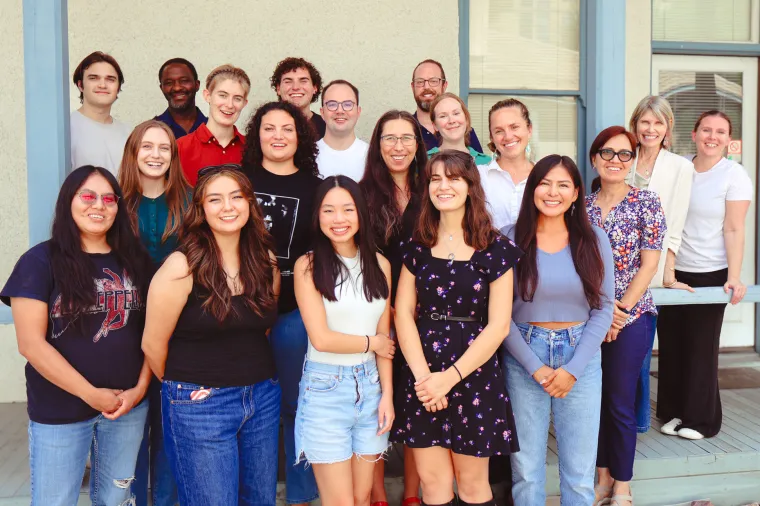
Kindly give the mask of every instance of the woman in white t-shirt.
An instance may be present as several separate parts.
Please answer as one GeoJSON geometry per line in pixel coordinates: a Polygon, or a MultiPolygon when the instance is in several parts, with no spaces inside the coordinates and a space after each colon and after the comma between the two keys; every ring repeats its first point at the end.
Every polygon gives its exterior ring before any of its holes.
{"type": "MultiPolygon", "coordinates": [[[[745,236],[745,219],[753,194],[753,184],[744,167],[722,156],[731,139],[732,125],[727,115],[716,109],[701,114],[696,123],[692,135],[698,153],[692,160],[695,168],[689,208],[674,269],[675,277],[669,287],[691,290],[691,287],[722,286],[726,293],[732,293],[730,303],[738,304],[747,291],[740,278],[745,236]]],[[[662,307],[658,322],[659,344],[659,374],[657,416],[664,421],[661,432],[689,439],[699,439],[715,436],[721,429],[722,413],[717,376],[719,339],[726,304],[693,304],[662,307]]]]}

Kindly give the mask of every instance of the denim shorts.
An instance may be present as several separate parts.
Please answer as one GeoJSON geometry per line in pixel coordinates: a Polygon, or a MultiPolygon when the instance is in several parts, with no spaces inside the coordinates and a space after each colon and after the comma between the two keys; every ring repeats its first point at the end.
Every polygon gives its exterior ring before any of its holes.
{"type": "Polygon", "coordinates": [[[376,364],[374,360],[353,366],[341,366],[307,361],[304,365],[304,370],[300,385],[295,427],[296,464],[304,459],[311,464],[328,464],[349,460],[353,454],[369,457],[384,453],[388,447],[388,432],[379,437],[378,408],[382,393],[376,364]]]}

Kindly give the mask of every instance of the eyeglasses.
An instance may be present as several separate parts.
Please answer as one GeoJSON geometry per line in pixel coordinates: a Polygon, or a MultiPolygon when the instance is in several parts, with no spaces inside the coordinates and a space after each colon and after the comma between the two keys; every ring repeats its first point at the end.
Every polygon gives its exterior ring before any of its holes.
{"type": "Polygon", "coordinates": [[[222,164],[220,165],[214,165],[205,167],[199,170],[197,174],[199,179],[206,176],[220,172],[223,170],[233,170],[242,171],[242,168],[240,164],[222,164]]]}
{"type": "Polygon", "coordinates": [[[355,105],[356,105],[354,101],[348,100],[340,102],[334,100],[330,100],[326,102],[325,101],[324,105],[328,110],[333,112],[338,110],[339,106],[346,112],[353,110],[355,105]]]}
{"type": "Polygon", "coordinates": [[[436,77],[432,77],[434,78],[426,79],[419,78],[413,80],[414,87],[420,88],[424,87],[426,82],[432,87],[436,87],[440,85],[446,80],[441,78],[436,77]]]}
{"type": "Polygon", "coordinates": [[[394,135],[384,135],[380,137],[383,144],[389,147],[395,146],[400,139],[402,146],[413,146],[416,142],[417,136],[413,135],[406,134],[399,137],[394,135]]]}
{"type": "Polygon", "coordinates": [[[96,203],[99,197],[104,206],[111,207],[116,206],[120,197],[113,193],[106,193],[99,195],[92,190],[84,189],[77,193],[78,196],[81,202],[87,205],[92,205],[96,203]]]}
{"type": "Polygon", "coordinates": [[[634,158],[634,153],[630,150],[622,150],[617,152],[610,148],[603,148],[598,151],[599,156],[606,161],[612,161],[616,155],[620,162],[627,162],[634,158]]]}

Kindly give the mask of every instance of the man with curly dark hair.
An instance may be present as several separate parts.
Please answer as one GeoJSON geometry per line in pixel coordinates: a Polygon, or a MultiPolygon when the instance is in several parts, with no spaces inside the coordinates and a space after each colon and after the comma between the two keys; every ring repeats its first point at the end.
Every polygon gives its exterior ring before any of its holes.
{"type": "Polygon", "coordinates": [[[296,57],[288,57],[278,63],[270,80],[271,86],[275,91],[281,101],[285,101],[297,106],[315,128],[317,140],[325,136],[326,124],[322,117],[311,110],[310,106],[317,101],[322,90],[322,79],[320,73],[312,63],[302,58],[296,57]]]}

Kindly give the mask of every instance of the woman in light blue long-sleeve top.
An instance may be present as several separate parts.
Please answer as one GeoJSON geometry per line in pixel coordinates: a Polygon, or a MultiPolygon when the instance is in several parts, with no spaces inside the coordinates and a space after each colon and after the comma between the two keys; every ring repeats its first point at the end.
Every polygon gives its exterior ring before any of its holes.
{"type": "Polygon", "coordinates": [[[600,346],[612,323],[614,291],[614,278],[611,246],[604,231],[590,225],[583,202],[584,191],[580,171],[570,158],[552,154],[539,161],[527,179],[522,206],[516,225],[503,230],[526,254],[516,267],[512,326],[506,341],[505,361],[508,392],[513,405],[521,451],[512,455],[514,504],[545,504],[545,465],[549,422],[552,414],[559,448],[561,501],[563,505],[590,505],[594,499],[594,481],[602,388],[600,346]]]}

